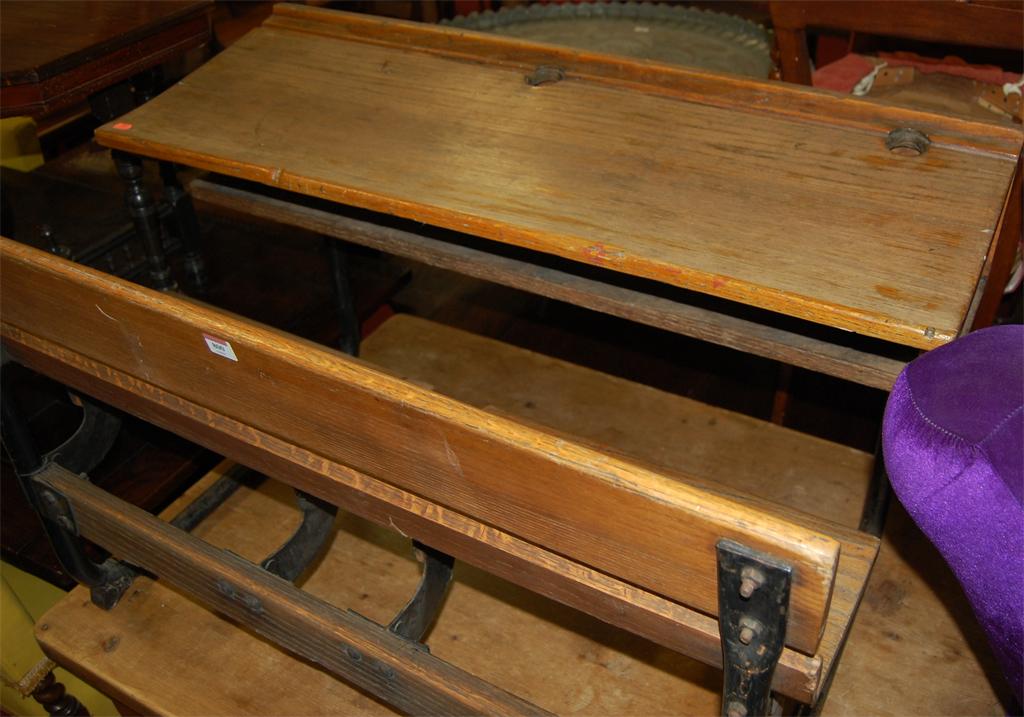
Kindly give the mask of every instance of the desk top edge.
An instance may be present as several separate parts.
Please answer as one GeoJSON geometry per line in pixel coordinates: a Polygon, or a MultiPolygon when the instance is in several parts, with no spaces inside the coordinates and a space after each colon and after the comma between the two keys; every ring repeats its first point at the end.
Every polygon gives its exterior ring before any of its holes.
{"type": "Polygon", "coordinates": [[[912,126],[926,133],[934,144],[1016,160],[1024,146],[1024,129],[924,111],[805,86],[683,67],[654,61],[606,54],[452,27],[286,3],[279,3],[261,27],[283,31],[327,36],[346,41],[389,46],[494,65],[528,68],[556,61],[568,76],[608,85],[624,85],[653,92],[669,94],[686,101],[739,110],[780,115],[789,118],[886,133],[895,127],[912,126]]]}

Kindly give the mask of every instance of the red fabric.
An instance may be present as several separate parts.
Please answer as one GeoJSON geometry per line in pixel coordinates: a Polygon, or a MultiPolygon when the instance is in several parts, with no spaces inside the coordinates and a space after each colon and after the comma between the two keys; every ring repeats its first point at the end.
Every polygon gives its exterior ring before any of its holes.
{"type": "Polygon", "coordinates": [[[875,65],[862,56],[851,53],[838,60],[815,70],[812,76],[812,86],[844,93],[849,93],[863,77],[872,71],[875,65]]]}
{"type": "MultiPolygon", "coordinates": [[[[882,53],[878,56],[892,67],[911,66],[924,74],[937,73],[963,77],[989,84],[1000,84],[1020,81],[1020,76],[1005,71],[998,67],[989,65],[970,65],[960,58],[951,56],[941,59],[923,57],[914,53],[905,52],[882,53]]],[[[860,80],[874,69],[874,64],[862,56],[852,53],[837,61],[818,69],[812,74],[813,86],[849,93],[860,80]]]]}

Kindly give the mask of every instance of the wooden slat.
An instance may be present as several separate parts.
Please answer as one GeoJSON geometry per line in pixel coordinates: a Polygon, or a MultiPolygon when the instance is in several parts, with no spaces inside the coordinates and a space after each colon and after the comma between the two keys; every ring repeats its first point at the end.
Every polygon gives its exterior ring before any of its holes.
{"type": "Polygon", "coordinates": [[[904,362],[665,298],[519,259],[500,256],[478,249],[348,217],[337,213],[214,182],[195,179],[188,188],[195,199],[249,216],[298,227],[442,268],[516,288],[738,350],[886,390],[890,389],[904,366],[904,362]]]}
{"type": "Polygon", "coordinates": [[[263,636],[324,667],[376,695],[409,715],[536,715],[548,713],[445,662],[373,622],[319,600],[291,584],[228,551],[221,550],[171,526],[54,464],[35,479],[64,496],[72,509],[79,533],[220,611],[263,636]]]}
{"type": "Polygon", "coordinates": [[[717,606],[714,544],[726,536],[791,562],[795,569],[787,644],[813,654],[824,627],[840,547],[835,539],[745,503],[611,457],[559,437],[466,406],[380,372],[346,356],[178,298],[150,291],[13,242],[2,242],[4,338],[16,344],[23,333],[49,341],[256,429],[278,436],[324,458],[378,478],[694,608],[715,615],[717,606]],[[211,335],[232,345],[236,362],[211,352],[203,340],[211,335]]]}
{"type": "MultiPolygon", "coordinates": [[[[520,69],[323,35],[324,21],[303,18],[307,30],[269,26],[258,29],[169,91],[96,134],[103,144],[452,229],[679,286],[911,346],[930,348],[955,338],[973,295],[1021,143],[1018,137],[1007,157],[937,142],[920,158],[899,157],[886,152],[882,134],[767,113],[740,111],[582,77],[537,88],[527,87],[520,69]]],[[[447,39],[458,47],[459,32],[447,39]]]]}

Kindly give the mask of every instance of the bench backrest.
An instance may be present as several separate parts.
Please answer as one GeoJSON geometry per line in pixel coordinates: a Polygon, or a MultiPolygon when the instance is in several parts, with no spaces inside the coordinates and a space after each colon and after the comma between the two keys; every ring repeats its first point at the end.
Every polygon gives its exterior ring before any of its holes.
{"type": "Polygon", "coordinates": [[[356,359],[176,295],[158,293],[8,240],[2,240],[2,317],[4,341],[14,356],[51,374],[63,363],[90,377],[85,392],[104,383],[119,390],[117,406],[146,418],[151,404],[186,402],[196,419],[215,414],[189,435],[195,439],[230,433],[237,439],[248,431],[261,435],[236,457],[244,460],[259,451],[273,452],[276,439],[304,448],[304,463],[315,460],[368,476],[706,614],[717,614],[716,542],[725,537],[789,562],[794,569],[786,645],[811,655],[817,648],[831,596],[840,546],[836,538],[793,522],[751,502],[668,477],[550,433],[460,403],[390,375],[356,359]]]}

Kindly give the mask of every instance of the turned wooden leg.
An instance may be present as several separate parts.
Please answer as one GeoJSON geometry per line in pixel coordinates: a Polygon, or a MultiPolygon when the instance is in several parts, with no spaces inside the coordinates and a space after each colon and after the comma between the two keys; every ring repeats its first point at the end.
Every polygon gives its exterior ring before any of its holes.
{"type": "Polygon", "coordinates": [[[32,697],[51,715],[68,716],[78,716],[89,717],[90,713],[75,697],[67,693],[63,683],[57,682],[52,670],[43,679],[32,693],[32,697]]]}
{"type": "Polygon", "coordinates": [[[207,287],[207,280],[204,261],[200,249],[200,227],[192,200],[178,178],[175,164],[168,162],[160,162],[160,171],[164,186],[164,196],[171,210],[171,219],[174,231],[182,243],[184,266],[189,282],[197,293],[204,293],[207,287]]]}
{"type": "Polygon", "coordinates": [[[143,183],[143,164],[140,158],[127,153],[115,151],[113,155],[118,174],[126,184],[125,201],[137,233],[142,240],[148,263],[150,280],[153,287],[162,291],[173,290],[178,287],[172,276],[163,246],[157,204],[143,183]]]}

